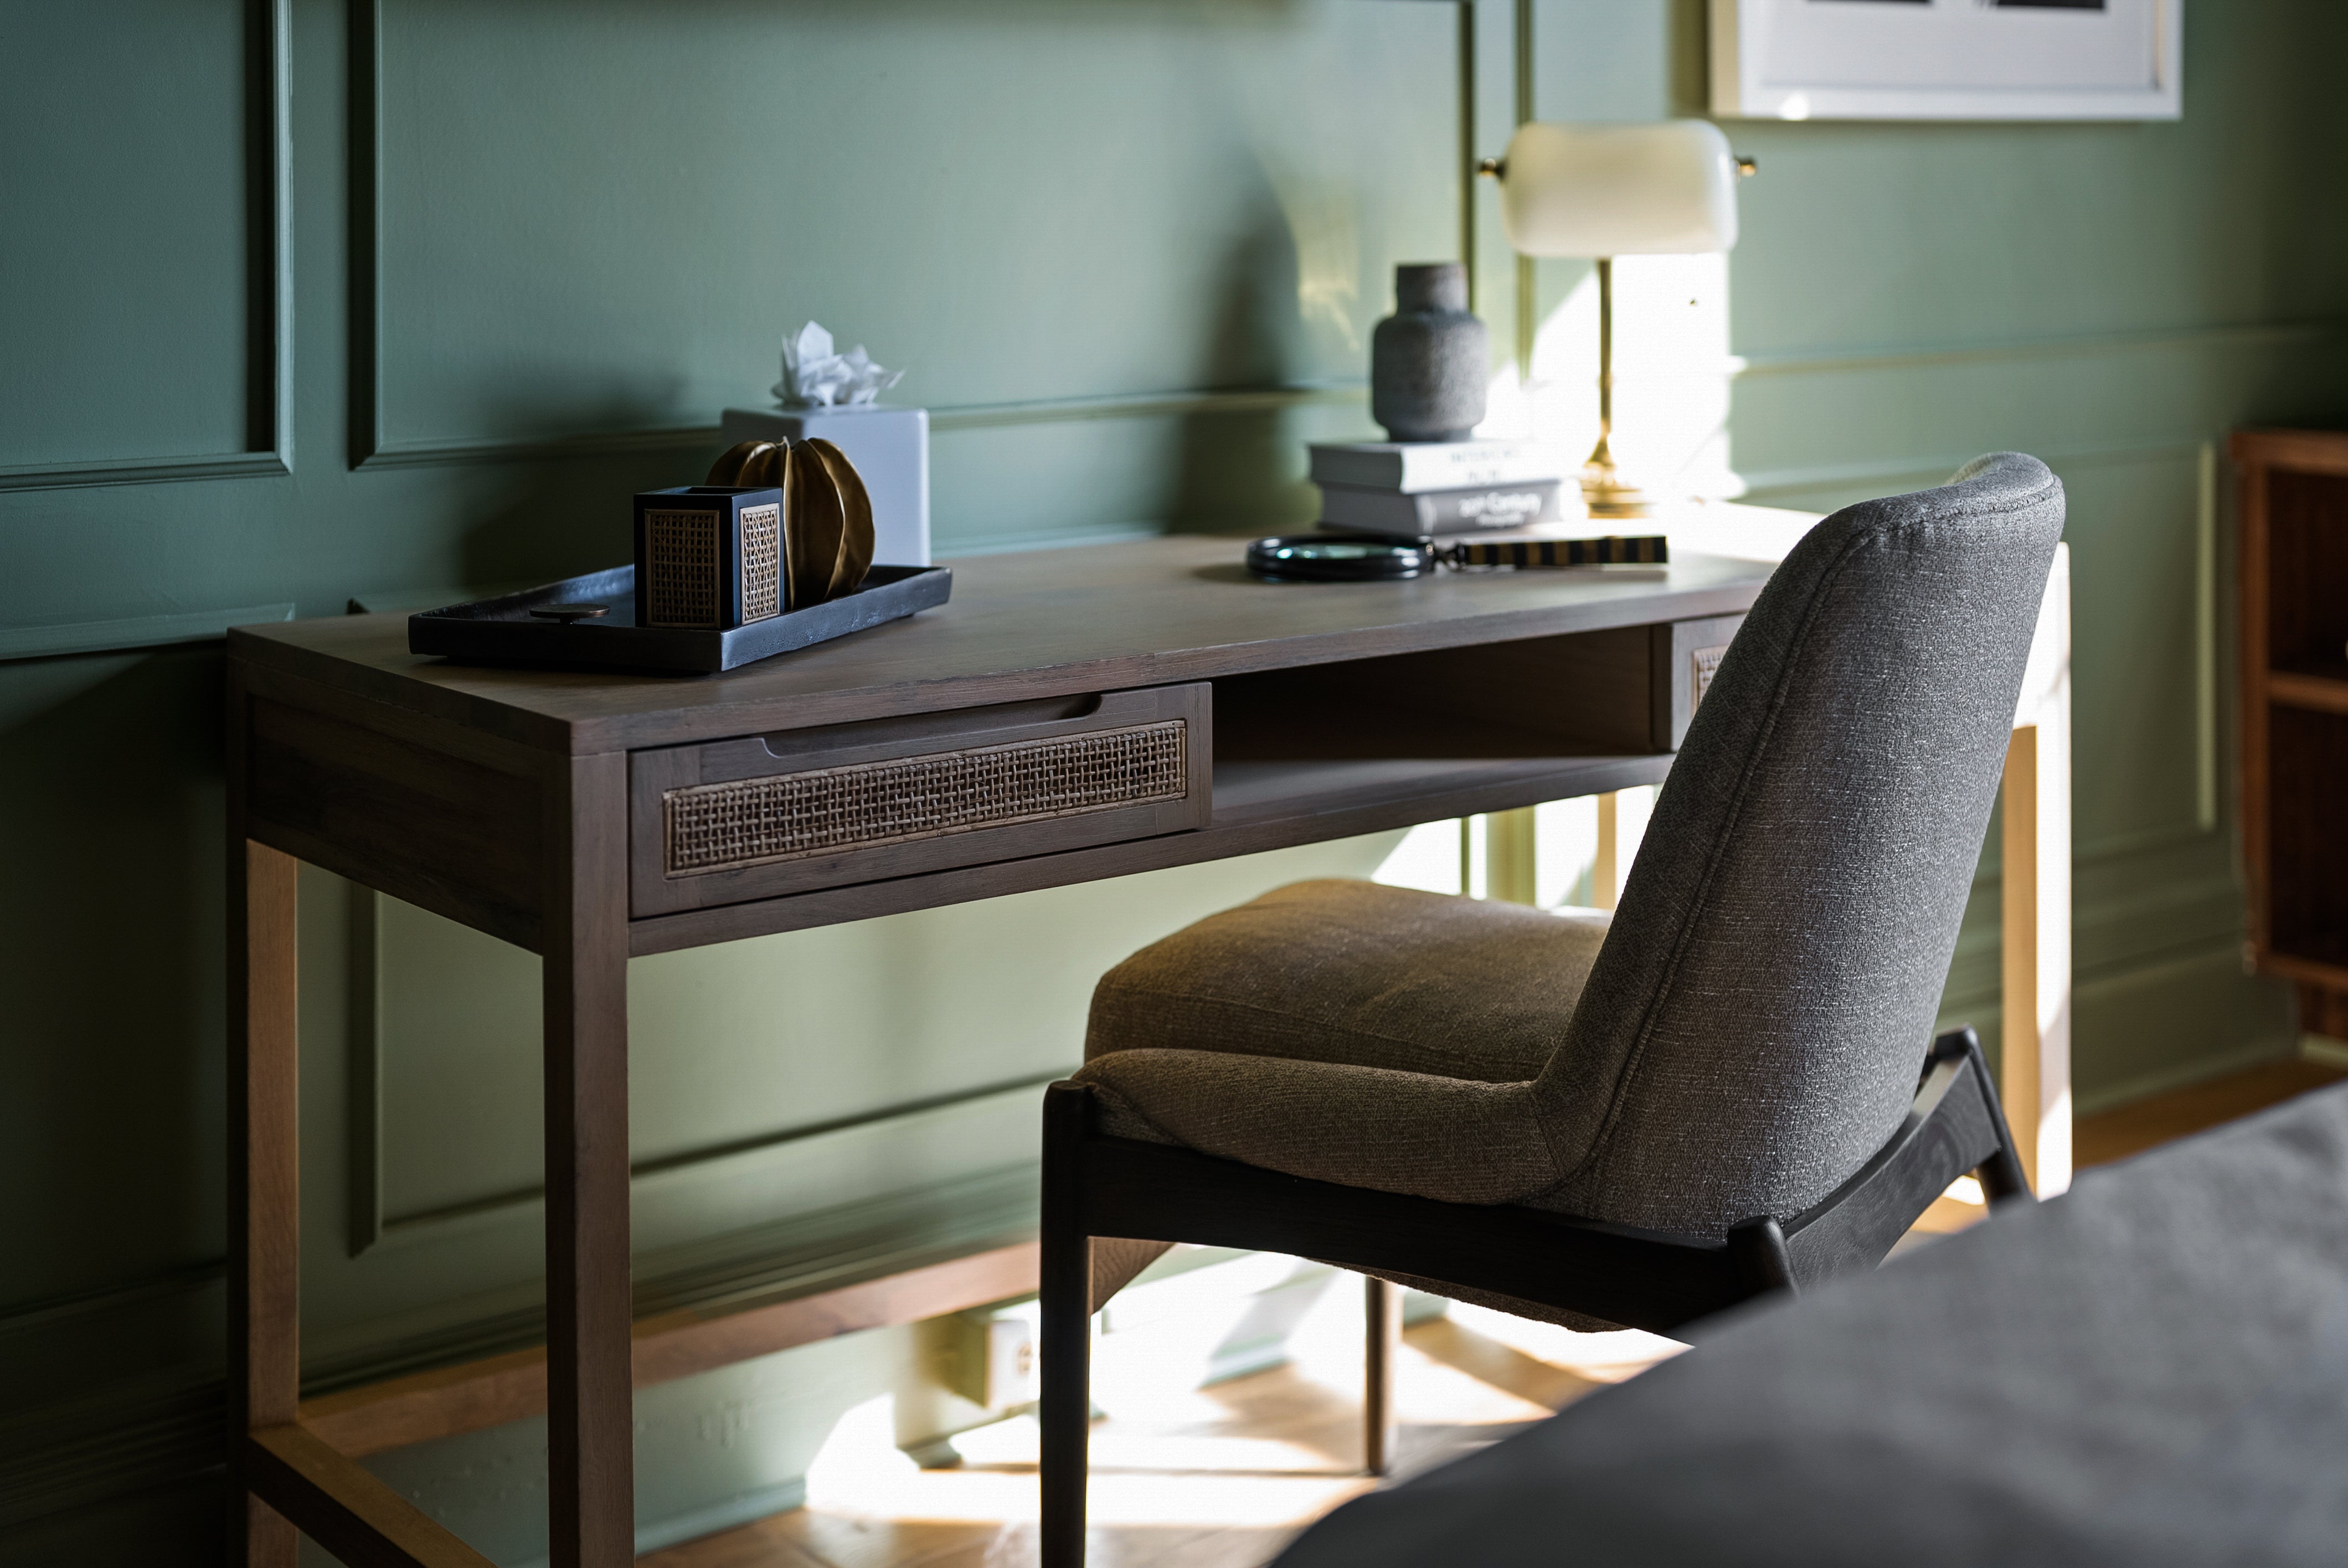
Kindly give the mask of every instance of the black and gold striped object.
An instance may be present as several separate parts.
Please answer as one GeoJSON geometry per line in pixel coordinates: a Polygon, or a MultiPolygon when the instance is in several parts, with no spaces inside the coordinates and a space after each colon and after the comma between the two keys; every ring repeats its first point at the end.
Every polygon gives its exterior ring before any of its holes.
{"type": "Polygon", "coordinates": [[[1612,536],[1591,538],[1463,542],[1442,552],[1446,564],[1463,569],[1493,568],[1533,569],[1627,565],[1661,565],[1669,563],[1667,542],[1663,536],[1612,536]]]}

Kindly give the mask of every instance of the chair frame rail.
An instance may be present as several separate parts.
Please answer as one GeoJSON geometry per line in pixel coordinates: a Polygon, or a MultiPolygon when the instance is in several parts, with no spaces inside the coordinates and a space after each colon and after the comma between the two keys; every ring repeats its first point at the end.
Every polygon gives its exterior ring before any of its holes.
{"type": "MultiPolygon", "coordinates": [[[[1045,1568],[1078,1568],[1084,1554],[1090,1346],[1090,1242],[1095,1235],[1189,1243],[1305,1255],[1352,1268],[1446,1281],[1663,1334],[1778,1289],[1791,1293],[1879,1263],[1936,1198],[1962,1175],[1975,1173],[1992,1206],[2034,1200],[1975,1032],[1962,1027],[1934,1040],[1910,1110],[1887,1143],[1824,1201],[1790,1217],[1756,1216],[1714,1236],[1673,1235],[1516,1205],[1459,1204],[1298,1177],[1180,1147],[1102,1134],[1091,1087],[1064,1080],[1046,1090],[1041,1219],[1041,1559],[1045,1568]]],[[[1390,1463],[1391,1400],[1382,1396],[1391,1360],[1371,1352],[1367,1449],[1374,1472],[1390,1463]]]]}

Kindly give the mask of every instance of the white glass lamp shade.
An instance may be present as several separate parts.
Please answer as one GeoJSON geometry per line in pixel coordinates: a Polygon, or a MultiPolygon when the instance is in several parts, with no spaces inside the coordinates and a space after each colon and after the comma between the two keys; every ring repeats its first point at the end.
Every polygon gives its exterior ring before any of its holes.
{"type": "Polygon", "coordinates": [[[1529,256],[1596,258],[1646,253],[1685,253],[1727,251],[1737,241],[1736,165],[1726,138],[1709,121],[1684,119],[1644,124],[1527,123],[1518,129],[1508,147],[1501,176],[1503,220],[1514,249],[1529,256]]]}

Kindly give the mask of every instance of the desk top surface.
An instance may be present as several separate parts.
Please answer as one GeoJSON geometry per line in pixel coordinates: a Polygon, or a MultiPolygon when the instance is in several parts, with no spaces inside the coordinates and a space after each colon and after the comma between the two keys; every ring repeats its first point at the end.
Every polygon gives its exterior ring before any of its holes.
{"type": "Polygon", "coordinates": [[[1782,551],[1788,514],[1716,507],[1699,533],[1672,528],[1677,558],[1660,579],[1570,572],[1447,574],[1392,584],[1267,584],[1245,575],[1241,538],[1194,536],[956,559],[953,600],[941,609],[720,675],[684,677],[472,666],[408,653],[404,614],[328,617],[232,631],[231,658],[546,750],[586,754],[974,705],[1214,678],[1263,670],[1737,612],[1749,607],[1782,551]],[[1689,549],[1741,548],[1749,529],[1751,559],[1689,549]]]}

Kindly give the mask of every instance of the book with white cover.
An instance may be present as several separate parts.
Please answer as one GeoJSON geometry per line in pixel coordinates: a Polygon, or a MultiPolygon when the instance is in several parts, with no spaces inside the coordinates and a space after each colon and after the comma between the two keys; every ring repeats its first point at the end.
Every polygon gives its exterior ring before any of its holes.
{"type": "Polygon", "coordinates": [[[1511,529],[1560,518],[1561,483],[1552,479],[1522,484],[1486,486],[1409,493],[1383,488],[1323,484],[1320,524],[1323,528],[1360,529],[1407,537],[1419,537],[1511,529]]]}
{"type": "Polygon", "coordinates": [[[1569,467],[1558,447],[1530,439],[1415,443],[1382,442],[1309,445],[1311,479],[1317,484],[1372,487],[1408,493],[1563,480],[1569,467]]]}

